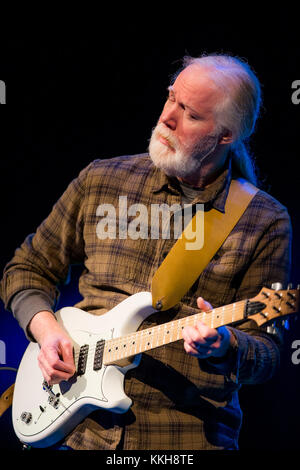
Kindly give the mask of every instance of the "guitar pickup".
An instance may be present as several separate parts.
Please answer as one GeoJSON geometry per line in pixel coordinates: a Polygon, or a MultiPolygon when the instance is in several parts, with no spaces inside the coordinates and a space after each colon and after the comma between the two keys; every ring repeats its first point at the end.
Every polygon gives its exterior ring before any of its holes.
{"type": "Polygon", "coordinates": [[[102,365],[103,358],[103,354],[105,342],[104,340],[101,340],[96,343],[96,346],[94,360],[94,364],[93,369],[96,371],[101,369],[102,365]]]}
{"type": "Polygon", "coordinates": [[[77,376],[80,376],[84,374],[86,370],[87,358],[88,357],[89,345],[85,344],[86,345],[81,346],[79,353],[78,363],[77,370],[77,376]]]}

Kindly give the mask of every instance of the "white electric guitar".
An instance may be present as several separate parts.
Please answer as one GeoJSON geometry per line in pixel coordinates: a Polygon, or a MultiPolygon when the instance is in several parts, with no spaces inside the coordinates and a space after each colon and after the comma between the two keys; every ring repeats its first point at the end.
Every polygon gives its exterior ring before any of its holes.
{"type": "Polygon", "coordinates": [[[144,320],[150,315],[156,312],[152,305],[152,295],[148,292],[142,292],[129,297],[104,315],[96,316],[73,307],[66,307],[55,313],[57,319],[73,341],[75,365],[77,371],[73,378],[58,385],[49,386],[44,380],[37,361],[40,346],[36,343],[29,343],[19,367],[14,390],[12,413],[14,430],[21,442],[36,447],[47,447],[53,445],[62,439],[81,421],[95,409],[100,408],[123,414],[130,408],[132,401],[124,393],[124,376],[129,369],[138,366],[141,357],[141,353],[182,339],[182,331],[185,326],[192,325],[199,320],[214,328],[234,323],[250,317],[259,325],[296,312],[298,308],[299,298],[299,290],[275,290],[264,288],[256,297],[212,310],[206,313],[200,313],[139,331],[136,331],[144,320]]]}

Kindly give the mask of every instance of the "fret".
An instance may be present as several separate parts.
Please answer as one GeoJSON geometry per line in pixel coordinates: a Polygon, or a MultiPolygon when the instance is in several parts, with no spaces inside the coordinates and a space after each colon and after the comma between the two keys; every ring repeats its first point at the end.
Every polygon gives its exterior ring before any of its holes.
{"type": "Polygon", "coordinates": [[[159,332],[160,324],[157,330],[156,341],[156,347],[160,346],[159,345],[159,332]]]}
{"type": "Polygon", "coordinates": [[[200,318],[202,322],[209,325],[213,328],[217,328],[223,325],[229,324],[243,318],[245,301],[240,301],[231,305],[217,308],[207,312],[203,312],[166,323],[162,325],[159,325],[129,334],[123,337],[107,340],[104,349],[104,363],[108,363],[133,356],[142,352],[156,348],[182,339],[182,330],[184,326],[191,325],[195,325],[200,318]]]}
{"type": "Polygon", "coordinates": [[[169,329],[168,328],[168,323],[166,324],[164,324],[163,331],[163,336],[162,340],[163,344],[169,343],[168,342],[167,340],[169,339],[168,334],[169,329]]]}
{"type": "Polygon", "coordinates": [[[115,360],[118,359],[119,359],[119,354],[120,342],[120,338],[117,338],[114,348],[114,352],[113,355],[115,360]]]}
{"type": "Polygon", "coordinates": [[[143,330],[144,332],[144,346],[145,350],[148,350],[153,348],[152,343],[153,333],[152,329],[147,329],[149,330],[143,330]]]}
{"type": "Polygon", "coordinates": [[[136,334],[132,334],[130,337],[129,342],[130,340],[130,353],[136,354],[136,343],[135,338],[136,340],[136,334]]]}
{"type": "Polygon", "coordinates": [[[178,341],[177,340],[177,333],[176,322],[172,321],[172,342],[178,341]]]}
{"type": "Polygon", "coordinates": [[[133,343],[135,351],[135,354],[137,354],[137,337],[135,333],[133,340],[133,343]]]}
{"type": "Polygon", "coordinates": [[[145,351],[145,334],[143,329],[140,333],[139,349],[139,353],[143,352],[144,349],[145,351]],[[143,341],[144,339],[144,343],[143,345],[143,341]]]}
{"type": "Polygon", "coordinates": [[[182,319],[178,320],[177,325],[177,339],[178,341],[181,337],[181,320],[182,319]]]}
{"type": "Polygon", "coordinates": [[[170,342],[174,342],[174,323],[172,320],[170,327],[170,332],[171,330],[170,337],[170,342]]]}
{"type": "Polygon", "coordinates": [[[169,343],[173,342],[173,322],[170,322],[169,324],[169,328],[168,341],[169,343]]]}

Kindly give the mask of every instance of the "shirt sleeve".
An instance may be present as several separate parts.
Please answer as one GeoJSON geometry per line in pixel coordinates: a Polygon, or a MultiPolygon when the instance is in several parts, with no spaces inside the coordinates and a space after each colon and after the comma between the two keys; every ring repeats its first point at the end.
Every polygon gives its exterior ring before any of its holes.
{"type": "MultiPolygon", "coordinates": [[[[7,310],[11,310],[11,301],[17,293],[27,290],[37,290],[42,291],[37,302],[42,309],[46,306],[51,309],[56,306],[59,296],[58,285],[67,282],[71,264],[83,263],[84,257],[84,245],[83,234],[85,194],[86,182],[92,162],[70,184],[62,196],[53,207],[50,214],[37,229],[36,233],[30,234],[15,252],[14,256],[5,267],[3,277],[0,283],[0,295],[7,310]]],[[[30,313],[27,305],[26,310],[23,314],[17,307],[17,319],[24,330],[32,317],[36,312],[34,308],[30,313]]]]}
{"type": "Polygon", "coordinates": [[[11,299],[10,308],[14,316],[25,333],[26,337],[29,341],[35,341],[27,327],[34,315],[42,311],[48,311],[53,314],[52,304],[51,300],[45,292],[41,290],[35,289],[26,289],[19,292],[11,299]]]}
{"type": "MultiPolygon", "coordinates": [[[[242,384],[254,384],[266,382],[277,372],[280,362],[280,352],[283,346],[282,335],[279,328],[272,333],[268,333],[265,327],[258,327],[256,323],[250,318],[236,327],[229,327],[234,337],[233,345],[229,349],[228,354],[222,359],[210,358],[207,362],[212,371],[224,374],[230,380],[242,384]]],[[[291,242],[292,234],[291,221],[286,209],[282,208],[276,211],[265,232],[261,237],[250,262],[242,278],[236,294],[236,301],[255,297],[263,287],[271,287],[272,283],[278,282],[282,283],[284,290],[289,282],[291,259],[291,242]]]]}

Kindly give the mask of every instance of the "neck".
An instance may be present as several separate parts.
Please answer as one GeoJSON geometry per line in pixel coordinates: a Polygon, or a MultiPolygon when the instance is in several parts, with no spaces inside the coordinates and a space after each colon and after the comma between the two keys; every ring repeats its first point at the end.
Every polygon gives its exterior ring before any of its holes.
{"type": "Polygon", "coordinates": [[[227,160],[228,152],[226,151],[218,155],[214,154],[213,160],[208,161],[204,163],[204,165],[200,167],[199,173],[195,173],[184,177],[177,177],[178,180],[196,188],[204,189],[206,187],[212,184],[220,175],[224,171],[227,160]]]}
{"type": "Polygon", "coordinates": [[[213,183],[218,177],[222,172],[225,168],[222,168],[217,171],[209,175],[193,175],[182,178],[178,177],[177,179],[181,182],[185,183],[195,188],[203,189],[213,183]]]}
{"type": "Polygon", "coordinates": [[[138,354],[182,339],[182,331],[185,326],[195,326],[197,321],[200,320],[212,328],[215,328],[241,320],[245,317],[246,307],[248,304],[248,300],[242,300],[233,304],[213,309],[208,312],[202,312],[163,324],[158,325],[120,337],[104,341],[100,341],[103,352],[103,365],[116,364],[124,366],[127,362],[127,358],[130,358],[138,354]]]}

